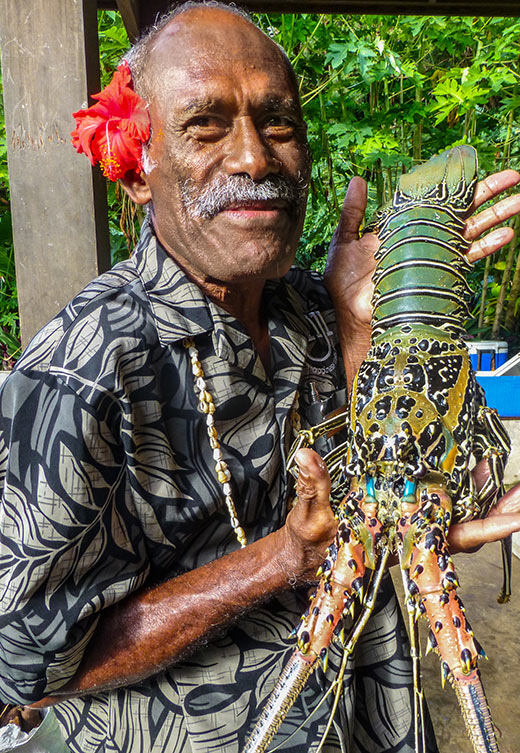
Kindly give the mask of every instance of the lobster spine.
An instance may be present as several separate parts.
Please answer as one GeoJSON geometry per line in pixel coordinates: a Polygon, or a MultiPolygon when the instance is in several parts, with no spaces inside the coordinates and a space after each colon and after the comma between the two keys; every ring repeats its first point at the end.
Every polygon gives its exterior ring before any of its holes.
{"type": "Polygon", "coordinates": [[[463,321],[470,314],[469,304],[471,292],[466,279],[470,266],[464,253],[470,244],[462,236],[464,222],[447,208],[423,205],[403,209],[399,212],[390,216],[382,223],[379,233],[382,243],[378,253],[378,267],[374,277],[375,288],[373,302],[372,335],[373,339],[390,328],[403,324],[410,326],[421,324],[439,328],[439,319],[443,322],[442,327],[458,335],[463,333],[463,321]]]}
{"type": "Polygon", "coordinates": [[[464,221],[469,213],[477,180],[476,157],[474,150],[463,147],[432,158],[426,166],[421,166],[407,175],[402,176],[391,204],[378,212],[366,230],[376,229],[382,243],[376,255],[378,265],[373,279],[375,286],[373,301],[372,340],[387,329],[402,324],[410,325],[423,324],[435,327],[450,330],[460,336],[463,332],[463,322],[469,313],[471,290],[467,282],[467,275],[471,266],[465,257],[470,242],[464,238],[464,221]]]}

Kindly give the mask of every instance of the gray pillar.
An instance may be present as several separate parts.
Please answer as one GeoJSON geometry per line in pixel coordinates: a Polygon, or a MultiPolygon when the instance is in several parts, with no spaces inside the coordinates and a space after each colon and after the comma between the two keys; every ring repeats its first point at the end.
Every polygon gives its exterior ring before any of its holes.
{"type": "Polygon", "coordinates": [[[95,0],[3,0],[0,16],[0,36],[2,52],[2,71],[15,256],[23,344],[65,305],[85,284],[110,265],[109,242],[105,183],[99,172],[92,169],[86,157],[77,154],[71,145],[70,134],[75,124],[70,114],[87,102],[87,93],[99,92],[99,59],[95,0]]]}

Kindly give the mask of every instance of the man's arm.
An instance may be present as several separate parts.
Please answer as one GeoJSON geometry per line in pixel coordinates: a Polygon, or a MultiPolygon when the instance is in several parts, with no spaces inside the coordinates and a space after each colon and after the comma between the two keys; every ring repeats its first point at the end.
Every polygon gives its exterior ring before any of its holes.
{"type": "Polygon", "coordinates": [[[330,483],[323,461],[312,451],[302,450],[296,455],[300,471],[297,485],[298,503],[291,511],[284,526],[266,537],[204,566],[151,588],[142,589],[104,611],[78,670],[73,678],[57,694],[30,705],[39,708],[57,703],[68,697],[105,690],[138,682],[158,672],[191,652],[244,612],[275,594],[291,587],[312,582],[336,529],[329,502],[330,483]]]}
{"type": "MultiPolygon", "coordinates": [[[[124,685],[144,679],[187,654],[242,613],[276,593],[311,581],[337,528],[329,504],[328,479],[318,504],[307,490],[305,467],[297,486],[299,500],[282,529],[248,547],[194,571],[150,588],[148,547],[151,543],[133,506],[132,488],[141,489],[126,461],[124,446],[116,439],[117,419],[106,422],[112,402],[91,405],[59,377],[19,369],[10,376],[0,393],[0,452],[3,489],[0,525],[0,694],[9,703],[48,705],[66,697],[124,685]]],[[[299,462],[321,465],[322,461],[301,451],[299,462]]]]}

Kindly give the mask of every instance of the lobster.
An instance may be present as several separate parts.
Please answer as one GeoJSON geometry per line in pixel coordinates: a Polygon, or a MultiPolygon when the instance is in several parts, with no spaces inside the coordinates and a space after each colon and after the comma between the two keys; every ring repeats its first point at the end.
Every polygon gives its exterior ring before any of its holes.
{"type": "MultiPolygon", "coordinates": [[[[498,745],[477,664],[479,655],[485,655],[470,629],[457,589],[457,577],[446,541],[450,523],[485,516],[503,491],[502,478],[511,443],[495,411],[486,406],[483,392],[476,380],[464,339],[463,323],[469,314],[471,291],[466,281],[470,267],[466,257],[469,242],[463,237],[464,223],[470,211],[477,180],[477,157],[473,147],[459,146],[437,156],[400,177],[391,203],[378,211],[366,230],[376,231],[381,241],[374,278],[371,347],[355,378],[348,412],[301,433],[287,461],[290,469],[297,448],[313,445],[315,438],[347,422],[348,440],[326,457],[337,502],[332,504],[338,524],[337,534],[317,575],[320,580],[297,630],[297,645],[242,752],[259,753],[265,750],[315,667],[326,660],[332,639],[342,642],[344,653],[339,678],[372,611],[378,587],[391,554],[398,557],[407,599],[414,680],[416,752],[423,753],[426,745],[422,729],[423,703],[419,666],[418,617],[423,614],[430,623],[428,649],[440,654],[442,683],[448,679],[454,687],[475,753],[498,753],[498,745]],[[471,467],[485,458],[490,475],[481,489],[475,487],[471,467]],[[349,635],[345,635],[342,618],[357,614],[349,635]]],[[[500,601],[509,599],[508,568],[500,601]]],[[[329,725],[329,729],[342,686],[338,685],[329,725]]]]}

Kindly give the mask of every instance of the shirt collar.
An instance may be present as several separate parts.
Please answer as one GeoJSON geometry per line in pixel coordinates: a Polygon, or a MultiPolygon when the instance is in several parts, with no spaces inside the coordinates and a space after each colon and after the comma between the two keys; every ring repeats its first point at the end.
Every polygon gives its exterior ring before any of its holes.
{"type": "Polygon", "coordinates": [[[206,297],[197,285],[188,278],[183,271],[161,245],[153,231],[151,221],[147,218],[143,224],[139,243],[134,252],[133,257],[152,310],[161,344],[165,345],[186,337],[194,336],[214,329],[206,297]]]}

